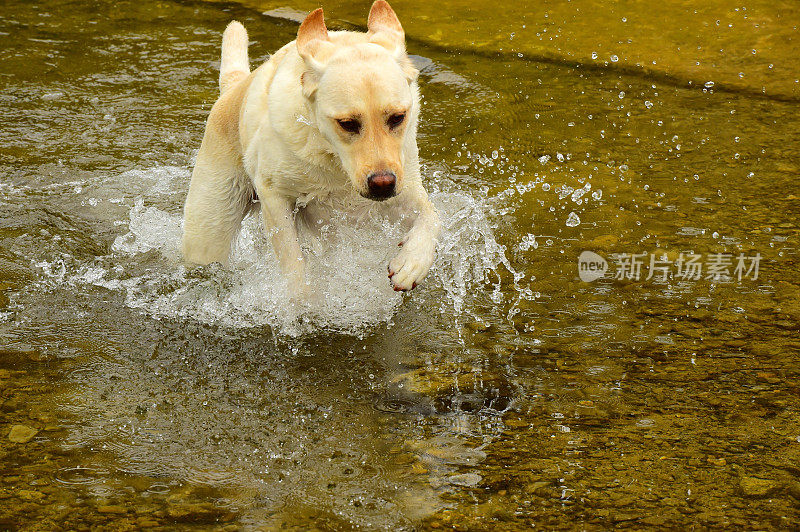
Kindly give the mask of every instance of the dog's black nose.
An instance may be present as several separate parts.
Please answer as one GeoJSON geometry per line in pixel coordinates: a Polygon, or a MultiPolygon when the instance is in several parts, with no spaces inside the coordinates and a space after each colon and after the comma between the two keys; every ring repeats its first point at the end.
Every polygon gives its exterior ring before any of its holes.
{"type": "Polygon", "coordinates": [[[370,198],[381,201],[389,198],[395,195],[395,189],[396,177],[394,173],[390,172],[377,172],[370,175],[367,180],[370,198]]]}

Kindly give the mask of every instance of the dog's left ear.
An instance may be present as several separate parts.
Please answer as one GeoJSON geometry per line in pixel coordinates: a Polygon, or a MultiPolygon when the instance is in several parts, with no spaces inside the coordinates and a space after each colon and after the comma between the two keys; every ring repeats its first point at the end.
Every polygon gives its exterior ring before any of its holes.
{"type": "Polygon", "coordinates": [[[373,4],[369,13],[367,26],[369,30],[367,34],[369,41],[384,47],[394,55],[409,80],[414,81],[420,73],[413,66],[406,54],[405,45],[405,34],[399,19],[389,4],[384,0],[376,0],[373,4]]]}

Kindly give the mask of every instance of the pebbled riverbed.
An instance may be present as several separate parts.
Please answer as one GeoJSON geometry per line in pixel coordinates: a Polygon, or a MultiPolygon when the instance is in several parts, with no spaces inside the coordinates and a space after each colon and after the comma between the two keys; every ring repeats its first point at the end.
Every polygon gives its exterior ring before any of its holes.
{"type": "MultiPolygon", "coordinates": [[[[0,530],[100,529],[337,530],[660,528],[786,529],[800,520],[800,288],[798,236],[800,162],[794,15],[781,4],[756,2],[729,9],[718,1],[680,11],[623,2],[603,15],[586,2],[549,6],[537,15],[484,2],[462,9],[468,32],[412,1],[395,5],[408,33],[424,96],[419,144],[428,188],[445,221],[435,270],[410,296],[395,294],[383,273],[400,233],[382,220],[328,234],[336,246],[306,243],[323,302],[313,314],[284,304],[280,279],[256,218],[246,220],[230,269],[184,267],[179,256],[181,209],[206,115],[215,98],[220,34],[229,19],[242,20],[250,32],[254,64],[294,37],[305,6],[276,3],[144,2],[10,2],[0,10],[0,99],[4,112],[0,142],[0,530]],[[589,281],[578,260],[586,251],[606,276],[589,281]],[[686,50],[708,42],[720,43],[731,53],[686,50]],[[664,19],[663,50],[649,31],[664,19]]],[[[324,4],[332,28],[363,26],[368,6],[324,4]]]]}

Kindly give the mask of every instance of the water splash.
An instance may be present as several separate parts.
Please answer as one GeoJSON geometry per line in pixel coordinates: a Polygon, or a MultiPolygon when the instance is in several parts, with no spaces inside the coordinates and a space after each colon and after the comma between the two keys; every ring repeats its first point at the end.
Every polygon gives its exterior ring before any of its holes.
{"type": "MultiPolygon", "coordinates": [[[[361,336],[379,324],[391,322],[404,297],[391,289],[384,271],[405,231],[400,223],[390,223],[377,212],[368,214],[367,219],[354,222],[339,214],[317,236],[305,238],[302,243],[306,257],[307,275],[319,297],[306,304],[292,303],[270,243],[266,239],[257,213],[246,217],[234,246],[229,266],[189,267],[180,263],[181,215],[168,212],[178,210],[173,200],[165,205],[165,198],[173,198],[172,191],[185,184],[189,171],[172,167],[158,167],[148,171],[137,171],[136,181],[143,184],[124,220],[117,222],[129,229],[114,240],[111,255],[89,264],[80,264],[65,274],[63,265],[42,264],[42,272],[54,282],[95,285],[124,292],[127,305],[159,318],[188,319],[235,328],[269,326],[282,335],[295,336],[326,330],[361,336]]],[[[458,317],[487,282],[493,284],[492,300],[498,305],[504,300],[500,270],[510,272],[516,281],[522,276],[515,272],[494,234],[486,202],[450,186],[447,191],[435,191],[430,197],[442,216],[443,229],[435,263],[421,290],[448,304],[450,313],[458,317]]],[[[105,181],[91,194],[112,196],[108,201],[119,205],[120,181],[131,181],[130,171],[105,181]]]]}
{"type": "Polygon", "coordinates": [[[130,255],[146,252],[155,249],[159,250],[167,257],[177,261],[179,257],[178,250],[174,244],[180,241],[182,227],[182,223],[179,217],[169,214],[154,207],[144,207],[144,198],[139,197],[130,211],[129,232],[122,236],[116,238],[112,246],[113,251],[130,255]]]}

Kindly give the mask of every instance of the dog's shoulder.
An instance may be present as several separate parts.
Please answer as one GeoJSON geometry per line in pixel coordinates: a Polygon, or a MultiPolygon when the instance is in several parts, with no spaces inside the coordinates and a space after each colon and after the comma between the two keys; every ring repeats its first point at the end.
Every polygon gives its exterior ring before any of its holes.
{"type": "Polygon", "coordinates": [[[242,151],[249,141],[257,124],[251,124],[249,128],[245,116],[246,112],[259,111],[267,103],[260,97],[265,94],[272,82],[279,67],[291,53],[293,49],[290,42],[274,53],[263,63],[235,85],[225,92],[215,103],[209,115],[208,126],[217,135],[223,138],[226,142],[242,151]]]}

